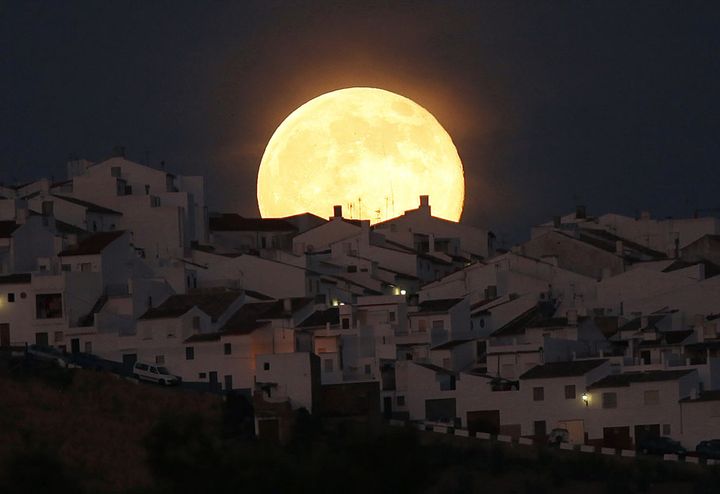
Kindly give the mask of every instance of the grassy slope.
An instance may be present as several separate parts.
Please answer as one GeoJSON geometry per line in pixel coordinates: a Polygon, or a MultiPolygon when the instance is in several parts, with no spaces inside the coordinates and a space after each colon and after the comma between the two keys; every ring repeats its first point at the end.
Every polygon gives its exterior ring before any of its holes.
{"type": "MultiPolygon", "coordinates": [[[[212,422],[220,419],[221,402],[217,397],[176,390],[162,389],[153,385],[132,383],[107,374],[81,370],[41,369],[18,369],[11,371],[3,369],[0,373],[0,465],[4,465],[11,456],[21,451],[38,450],[56,452],[68,467],[77,471],[91,491],[121,491],[133,487],[150,485],[151,477],[147,468],[143,440],[152,426],[165,410],[180,410],[199,413],[212,422]],[[93,472],[94,478],[88,478],[88,472],[93,472]]],[[[0,471],[0,476],[8,472],[0,471]]]]}

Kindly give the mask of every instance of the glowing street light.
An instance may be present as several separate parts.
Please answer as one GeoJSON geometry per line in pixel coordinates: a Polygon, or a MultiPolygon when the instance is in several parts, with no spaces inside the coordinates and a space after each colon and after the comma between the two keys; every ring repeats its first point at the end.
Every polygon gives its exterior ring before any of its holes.
{"type": "Polygon", "coordinates": [[[590,399],[590,395],[587,393],[583,393],[581,396],[582,399],[585,404],[586,407],[589,406],[590,399]]]}

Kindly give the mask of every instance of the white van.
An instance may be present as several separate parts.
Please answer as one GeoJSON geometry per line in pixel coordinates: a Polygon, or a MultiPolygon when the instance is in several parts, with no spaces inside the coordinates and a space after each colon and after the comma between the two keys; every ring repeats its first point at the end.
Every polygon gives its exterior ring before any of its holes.
{"type": "Polygon", "coordinates": [[[156,382],[162,385],[172,385],[180,383],[180,377],[170,374],[166,367],[140,362],[135,362],[133,369],[133,376],[139,380],[144,380],[156,382]]]}

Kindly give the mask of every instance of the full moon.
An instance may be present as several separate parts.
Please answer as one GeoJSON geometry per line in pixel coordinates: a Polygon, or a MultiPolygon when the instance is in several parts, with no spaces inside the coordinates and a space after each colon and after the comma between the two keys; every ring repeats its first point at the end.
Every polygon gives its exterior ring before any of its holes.
{"type": "Polygon", "coordinates": [[[331,216],[333,205],[342,205],[345,218],[366,219],[374,223],[402,215],[406,210],[418,208],[420,195],[429,195],[433,215],[452,221],[459,221],[462,212],[464,199],[464,180],[462,163],[450,136],[430,112],[408,98],[377,88],[356,87],[333,91],[312,99],[292,112],[274,132],[264,152],[259,169],[257,185],[258,204],[262,217],[282,217],[309,212],[321,217],[331,216]]]}

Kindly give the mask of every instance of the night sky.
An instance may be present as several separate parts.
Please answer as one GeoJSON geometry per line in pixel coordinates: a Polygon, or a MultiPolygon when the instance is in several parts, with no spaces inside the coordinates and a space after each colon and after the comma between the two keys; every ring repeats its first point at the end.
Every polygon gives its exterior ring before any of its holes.
{"type": "Polygon", "coordinates": [[[433,113],[453,138],[466,169],[466,200],[463,222],[491,227],[501,240],[516,241],[527,235],[529,226],[585,203],[590,213],[652,211],[654,216],[690,216],[695,208],[720,208],[720,2],[605,1],[341,2],[204,1],[0,2],[0,176],[7,183],[26,181],[44,175],[64,178],[64,165],[70,154],[96,161],[108,156],[114,144],[125,145],[130,159],[157,166],[161,159],[177,174],[205,174],[211,209],[258,215],[254,185],[263,148],[279,123],[297,106],[325,92],[347,86],[375,86],[410,97],[433,113]]]}

